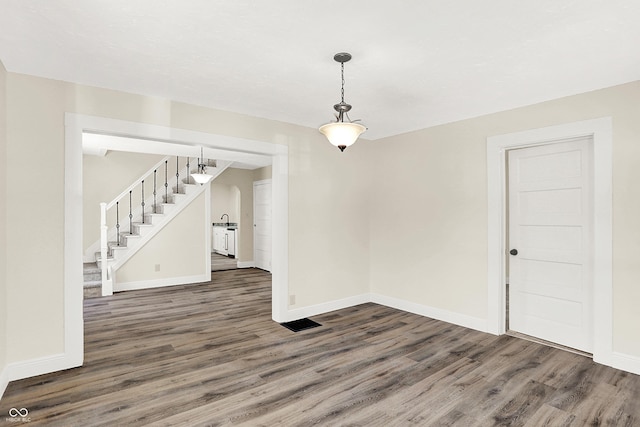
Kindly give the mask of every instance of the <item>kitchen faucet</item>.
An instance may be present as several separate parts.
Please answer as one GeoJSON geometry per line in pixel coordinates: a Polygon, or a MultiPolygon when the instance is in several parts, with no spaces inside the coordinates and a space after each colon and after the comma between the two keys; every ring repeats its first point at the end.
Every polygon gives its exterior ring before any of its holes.
{"type": "Polygon", "coordinates": [[[225,213],[225,214],[222,215],[220,219],[222,220],[225,217],[223,216],[227,216],[227,221],[226,223],[228,227],[229,223],[229,215],[225,213]]]}

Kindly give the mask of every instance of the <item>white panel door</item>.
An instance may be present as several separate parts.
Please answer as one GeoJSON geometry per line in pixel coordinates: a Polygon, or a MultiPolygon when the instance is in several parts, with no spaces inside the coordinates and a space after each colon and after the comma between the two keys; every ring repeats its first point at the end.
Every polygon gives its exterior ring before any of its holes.
{"type": "Polygon", "coordinates": [[[509,311],[509,329],[587,352],[592,352],[592,245],[591,144],[589,138],[509,151],[508,156],[509,180],[509,311]]]}
{"type": "Polygon", "coordinates": [[[271,263],[272,241],[271,237],[272,231],[272,212],[271,208],[272,198],[272,184],[270,179],[262,181],[254,182],[253,188],[254,204],[254,261],[256,267],[264,270],[271,271],[271,263]]]}

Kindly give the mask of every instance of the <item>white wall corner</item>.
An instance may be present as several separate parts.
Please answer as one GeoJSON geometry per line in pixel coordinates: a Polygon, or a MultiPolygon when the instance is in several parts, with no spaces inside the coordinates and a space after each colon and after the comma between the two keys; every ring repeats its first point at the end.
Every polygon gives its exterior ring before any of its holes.
{"type": "Polygon", "coordinates": [[[463,314],[429,306],[416,303],[405,300],[373,293],[372,292],[370,301],[378,304],[419,315],[446,322],[483,332],[488,332],[488,323],[486,319],[479,318],[463,314]]]}
{"type": "Polygon", "coordinates": [[[7,387],[9,382],[9,379],[7,367],[5,366],[0,373],[0,398],[1,400],[7,387]]]}
{"type": "Polygon", "coordinates": [[[288,309],[285,320],[279,321],[279,323],[296,320],[303,318],[326,313],[366,303],[373,303],[415,314],[427,317],[483,332],[487,332],[487,320],[420,304],[400,299],[373,293],[366,293],[337,300],[300,308],[288,309]]]}
{"type": "Polygon", "coordinates": [[[366,293],[345,298],[300,308],[287,310],[285,319],[276,321],[280,323],[296,320],[308,317],[326,313],[370,302],[370,294],[366,293]]]}
{"type": "MultiPolygon", "coordinates": [[[[77,115],[65,113],[65,123],[64,222],[64,354],[48,356],[35,362],[26,361],[27,371],[32,368],[34,373],[26,376],[38,375],[48,372],[82,366],[84,357],[83,266],[78,261],[83,258],[82,243],[82,226],[83,222],[82,201],[83,196],[82,173],[82,128],[79,124],[77,115]],[[41,371],[40,368],[51,370],[41,371]]],[[[15,379],[12,368],[9,372],[11,380],[15,379]]]]}
{"type": "Polygon", "coordinates": [[[289,257],[288,244],[289,240],[288,231],[288,194],[289,190],[288,183],[289,178],[288,159],[288,147],[275,144],[274,147],[277,153],[272,156],[272,268],[272,319],[279,323],[291,320],[297,320],[289,317],[288,308],[289,282],[289,267],[288,263],[289,257]]]}

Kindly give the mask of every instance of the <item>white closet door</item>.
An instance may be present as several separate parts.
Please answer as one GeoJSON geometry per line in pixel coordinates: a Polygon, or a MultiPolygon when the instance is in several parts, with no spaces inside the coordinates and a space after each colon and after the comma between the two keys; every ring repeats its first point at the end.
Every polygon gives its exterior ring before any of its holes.
{"type": "Polygon", "coordinates": [[[592,201],[591,188],[592,176],[590,140],[583,139],[509,151],[508,156],[509,178],[509,326],[511,330],[584,351],[592,352],[592,201]]]}

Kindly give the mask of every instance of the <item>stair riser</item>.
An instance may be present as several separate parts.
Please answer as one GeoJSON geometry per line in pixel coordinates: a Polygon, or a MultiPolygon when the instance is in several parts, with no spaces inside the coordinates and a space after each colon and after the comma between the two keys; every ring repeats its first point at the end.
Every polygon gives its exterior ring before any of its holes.
{"type": "Polygon", "coordinates": [[[142,237],[146,235],[151,232],[153,230],[152,226],[142,225],[143,226],[134,225],[133,228],[134,229],[134,233],[140,237],[142,237]]]}
{"type": "Polygon", "coordinates": [[[123,247],[119,249],[113,249],[111,255],[114,260],[122,259],[122,257],[126,256],[127,251],[127,247],[123,247]]]}
{"type": "MultiPolygon", "coordinates": [[[[183,184],[180,185],[180,191],[176,194],[189,194],[193,191],[197,191],[196,186],[195,184],[191,184],[187,185],[183,183],[183,184]]],[[[172,195],[176,193],[176,188],[174,185],[171,190],[172,191],[172,195]]]]}
{"type": "MultiPolygon", "coordinates": [[[[96,262],[99,268],[102,268],[102,262],[99,260],[96,261],[96,262]]],[[[111,260],[110,261],[111,263],[111,260]]]]}
{"type": "Polygon", "coordinates": [[[84,275],[84,282],[91,282],[100,281],[102,278],[102,276],[100,272],[99,273],[95,273],[87,274],[84,275]]]}
{"type": "Polygon", "coordinates": [[[158,206],[158,213],[162,214],[166,214],[171,212],[174,207],[174,205],[172,204],[163,204],[158,206]]]}
{"type": "MultiPolygon", "coordinates": [[[[141,236],[139,234],[135,234],[124,233],[121,236],[120,242],[120,246],[125,247],[131,246],[131,244],[135,244],[137,240],[139,240],[141,236]]],[[[111,243],[109,247],[115,246],[117,246],[111,243]]],[[[135,227],[134,228],[134,233],[136,232],[135,227]]]]}
{"type": "Polygon", "coordinates": [[[157,219],[162,215],[159,213],[155,213],[157,214],[146,214],[144,218],[145,218],[145,223],[152,224],[154,223],[154,218],[157,219]]]}
{"type": "Polygon", "coordinates": [[[169,201],[164,203],[166,204],[179,204],[181,203],[183,199],[187,197],[187,194],[173,194],[169,196],[168,200],[169,201]]]}

